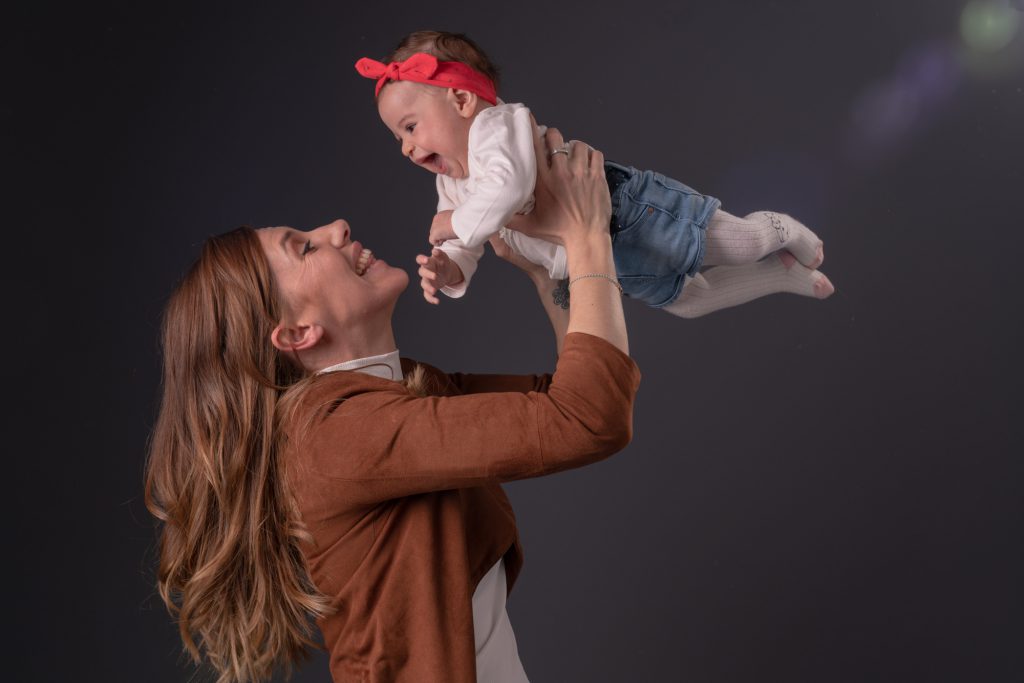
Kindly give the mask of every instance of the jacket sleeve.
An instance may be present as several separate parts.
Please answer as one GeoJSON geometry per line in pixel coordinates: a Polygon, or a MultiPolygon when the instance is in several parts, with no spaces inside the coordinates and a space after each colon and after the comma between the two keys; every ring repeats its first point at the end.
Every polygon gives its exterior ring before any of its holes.
{"type": "MultiPolygon", "coordinates": [[[[306,474],[332,479],[348,504],[369,504],[403,496],[543,475],[595,462],[623,449],[631,437],[633,403],[640,376],[633,360],[599,337],[574,332],[567,336],[555,372],[549,380],[533,378],[539,390],[527,390],[521,382],[511,391],[473,393],[457,396],[419,398],[403,392],[368,392],[346,398],[314,421],[299,447],[307,451],[302,459],[313,471],[306,474]]],[[[483,379],[456,379],[469,389],[489,382],[484,375],[483,379]]]]}
{"type": "Polygon", "coordinates": [[[549,374],[539,375],[513,375],[452,373],[447,375],[448,380],[452,387],[460,394],[468,394],[492,392],[516,392],[520,393],[539,392],[547,392],[553,376],[549,374]]]}

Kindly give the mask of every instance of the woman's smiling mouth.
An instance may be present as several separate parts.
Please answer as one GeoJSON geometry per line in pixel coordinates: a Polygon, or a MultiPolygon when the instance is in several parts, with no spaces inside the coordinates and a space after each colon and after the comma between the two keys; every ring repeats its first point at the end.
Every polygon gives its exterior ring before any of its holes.
{"type": "Polygon", "coordinates": [[[362,248],[355,266],[355,271],[358,276],[362,276],[375,261],[372,251],[366,248],[362,248]]]}

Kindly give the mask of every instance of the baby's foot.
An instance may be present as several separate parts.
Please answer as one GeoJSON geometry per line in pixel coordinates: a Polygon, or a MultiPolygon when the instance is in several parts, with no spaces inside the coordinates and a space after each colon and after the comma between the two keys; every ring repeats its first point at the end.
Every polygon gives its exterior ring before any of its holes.
{"type": "Polygon", "coordinates": [[[823,262],[824,257],[823,248],[823,243],[815,233],[791,216],[770,211],[764,211],[764,215],[776,233],[781,244],[796,257],[801,264],[812,270],[817,269],[823,262]]]}
{"type": "Polygon", "coordinates": [[[822,265],[824,259],[823,242],[819,239],[815,251],[815,255],[811,262],[803,265],[805,265],[812,270],[815,270],[822,265]]]}
{"type": "Polygon", "coordinates": [[[829,279],[822,273],[798,264],[796,257],[787,250],[780,250],[776,255],[784,268],[796,277],[807,280],[811,286],[811,292],[814,297],[820,299],[826,299],[834,293],[835,289],[829,279]],[[796,272],[791,270],[795,264],[797,268],[796,272]]]}
{"type": "Polygon", "coordinates": [[[819,299],[823,299],[827,298],[833,294],[835,289],[829,279],[822,273],[818,271],[814,271],[814,282],[813,284],[814,296],[819,299]]]}

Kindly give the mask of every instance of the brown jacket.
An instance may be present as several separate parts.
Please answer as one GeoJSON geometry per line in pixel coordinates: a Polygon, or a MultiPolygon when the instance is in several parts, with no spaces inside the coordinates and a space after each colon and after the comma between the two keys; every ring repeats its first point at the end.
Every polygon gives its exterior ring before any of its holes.
{"type": "Polygon", "coordinates": [[[523,563],[513,513],[499,482],[543,475],[598,461],[622,449],[630,440],[633,402],[640,373],[631,359],[600,338],[576,332],[567,336],[553,376],[447,375],[426,366],[432,397],[415,397],[398,383],[357,372],[333,372],[315,380],[290,427],[285,463],[302,518],[314,540],[305,550],[313,581],[338,610],[320,623],[334,682],[473,683],[476,679],[471,597],[479,580],[500,557],[505,558],[510,589],[523,563]]]}

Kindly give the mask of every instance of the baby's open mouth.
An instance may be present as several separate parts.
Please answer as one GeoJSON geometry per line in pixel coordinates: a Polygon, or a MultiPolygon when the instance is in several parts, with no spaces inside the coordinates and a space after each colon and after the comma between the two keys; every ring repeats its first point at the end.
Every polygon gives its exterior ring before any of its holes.
{"type": "Polygon", "coordinates": [[[357,275],[362,276],[373,262],[374,260],[372,251],[364,248],[361,252],[357,261],[355,269],[357,275]]]}
{"type": "Polygon", "coordinates": [[[436,153],[431,153],[424,161],[424,165],[435,170],[435,172],[443,175],[447,171],[447,167],[440,155],[436,153]]]}

